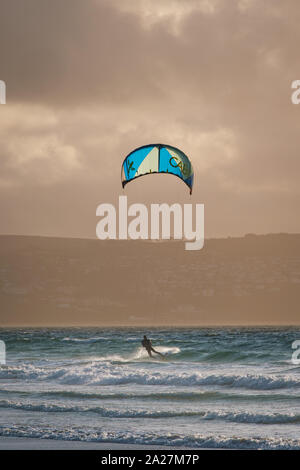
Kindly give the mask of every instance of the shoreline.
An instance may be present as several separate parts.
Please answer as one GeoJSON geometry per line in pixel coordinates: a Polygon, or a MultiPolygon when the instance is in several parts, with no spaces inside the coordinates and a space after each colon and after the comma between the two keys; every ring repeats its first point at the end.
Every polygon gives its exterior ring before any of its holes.
{"type": "MultiPolygon", "coordinates": [[[[192,449],[185,447],[178,447],[172,446],[135,444],[131,443],[126,444],[122,443],[102,442],[96,442],[61,440],[36,438],[24,437],[12,437],[0,436],[0,450],[97,450],[101,451],[112,450],[179,450],[192,449]]],[[[214,449],[206,449],[200,448],[199,450],[216,450],[214,449]]]]}

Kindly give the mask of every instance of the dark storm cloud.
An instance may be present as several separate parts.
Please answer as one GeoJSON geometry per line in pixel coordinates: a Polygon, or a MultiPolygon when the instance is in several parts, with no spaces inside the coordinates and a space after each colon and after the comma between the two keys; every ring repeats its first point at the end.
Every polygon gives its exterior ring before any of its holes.
{"type": "MultiPolygon", "coordinates": [[[[51,105],[80,104],[86,101],[95,103],[112,102],[117,104],[121,101],[135,100],[146,93],[159,93],[159,77],[154,74],[159,72],[159,61],[155,60],[157,44],[150,33],[145,33],[134,15],[117,11],[107,2],[97,2],[93,0],[30,0],[23,2],[3,0],[1,8],[0,27],[0,52],[2,64],[2,73],[9,86],[12,100],[47,103],[51,105]]],[[[157,30],[162,41],[167,34],[162,26],[157,30]]]]}
{"type": "MultiPolygon", "coordinates": [[[[83,236],[93,236],[95,207],[97,203],[117,197],[120,190],[119,175],[121,159],[134,147],[153,141],[161,141],[178,146],[190,155],[196,170],[195,199],[205,203],[208,235],[243,233],[249,231],[300,231],[295,212],[299,200],[298,178],[299,170],[299,136],[300,106],[291,105],[291,81],[300,78],[298,59],[300,7],[297,0],[278,1],[160,1],[34,0],[23,2],[2,0],[0,22],[1,79],[7,83],[7,105],[0,107],[0,179],[2,226],[3,232],[44,233],[83,236]],[[60,200],[60,209],[68,218],[57,217],[57,196],[60,200]],[[28,215],[24,220],[24,204],[28,215]],[[21,206],[17,202],[24,194],[21,206]]],[[[152,197],[150,188],[142,196],[150,202],[152,197]]],[[[170,180],[168,190],[173,187],[170,180]]]]}

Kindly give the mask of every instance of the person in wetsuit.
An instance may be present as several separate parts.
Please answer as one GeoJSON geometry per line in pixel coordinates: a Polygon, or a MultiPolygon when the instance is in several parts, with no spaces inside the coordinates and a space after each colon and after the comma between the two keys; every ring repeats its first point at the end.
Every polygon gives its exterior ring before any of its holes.
{"type": "Polygon", "coordinates": [[[164,357],[163,354],[154,349],[152,345],[152,341],[150,339],[149,340],[145,334],[144,337],[141,343],[142,343],[142,345],[147,351],[149,355],[149,357],[154,357],[152,356],[152,352],[153,352],[160,355],[162,357],[164,357]]]}

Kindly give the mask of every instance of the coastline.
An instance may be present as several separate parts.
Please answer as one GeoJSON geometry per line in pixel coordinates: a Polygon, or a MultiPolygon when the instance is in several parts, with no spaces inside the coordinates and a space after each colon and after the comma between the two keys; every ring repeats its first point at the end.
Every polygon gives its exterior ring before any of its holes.
{"type": "MultiPolygon", "coordinates": [[[[130,443],[126,444],[119,443],[101,442],[72,441],[64,440],[46,439],[19,437],[0,437],[0,450],[100,450],[98,451],[106,450],[179,450],[192,449],[185,447],[164,446],[142,445],[130,443]]],[[[200,449],[199,450],[209,450],[211,449],[200,449]]]]}

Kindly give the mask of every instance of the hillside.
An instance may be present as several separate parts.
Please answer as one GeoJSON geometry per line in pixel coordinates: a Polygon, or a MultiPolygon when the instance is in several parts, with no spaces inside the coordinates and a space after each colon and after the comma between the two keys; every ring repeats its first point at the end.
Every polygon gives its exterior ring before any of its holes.
{"type": "Polygon", "coordinates": [[[260,236],[248,235],[242,238],[213,239],[206,241],[203,251],[185,252],[183,242],[109,241],[21,236],[0,236],[0,326],[15,325],[169,325],[286,324],[300,324],[300,235],[277,234],[260,236]]]}

